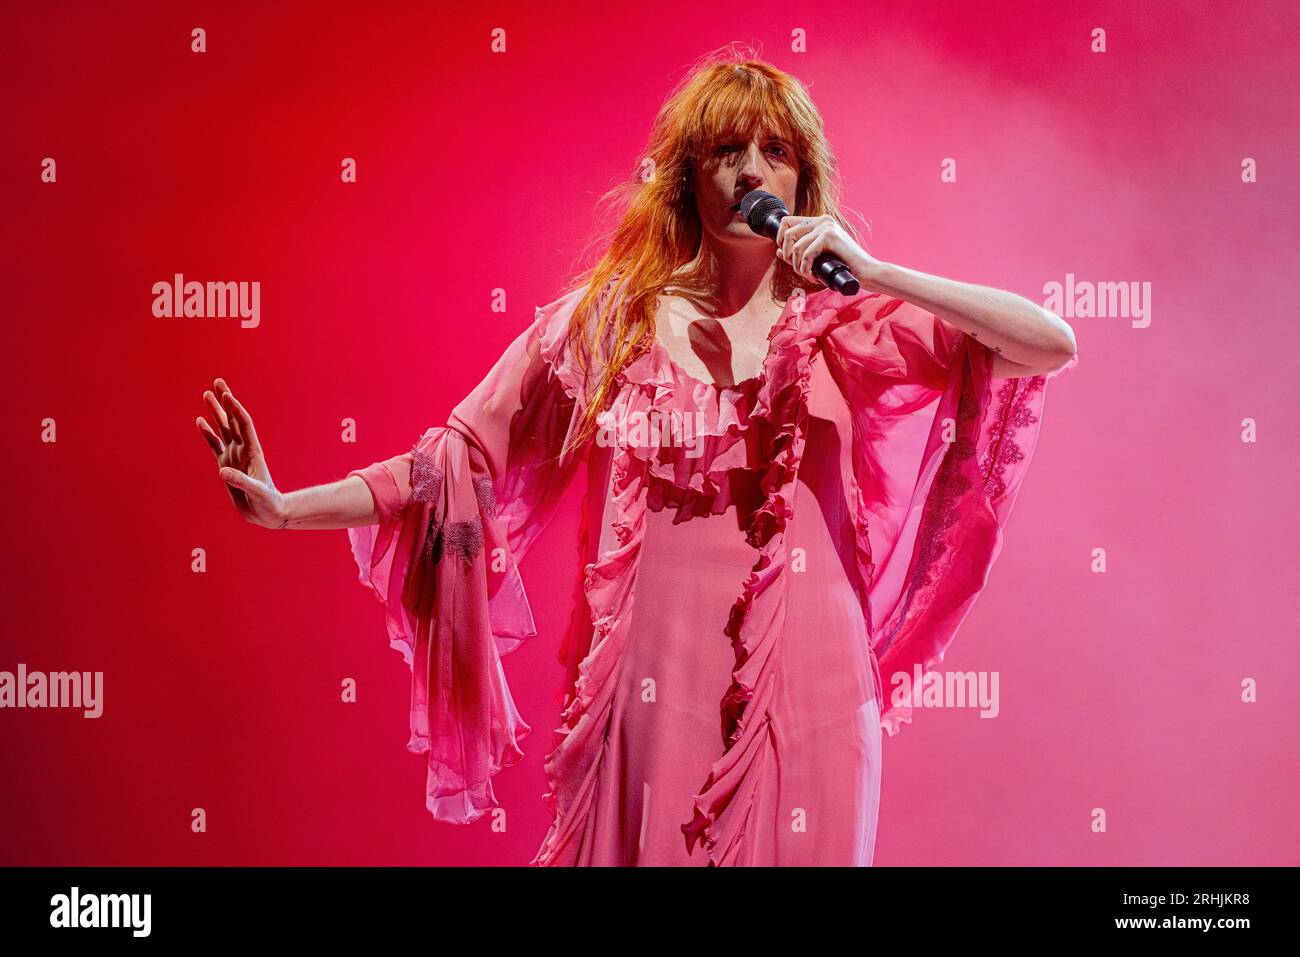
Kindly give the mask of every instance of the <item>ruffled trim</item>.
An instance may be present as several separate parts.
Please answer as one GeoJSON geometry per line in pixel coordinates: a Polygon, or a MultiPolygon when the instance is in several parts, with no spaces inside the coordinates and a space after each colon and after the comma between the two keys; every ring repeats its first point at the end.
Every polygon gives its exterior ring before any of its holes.
{"type": "MultiPolygon", "coordinates": [[[[769,334],[769,351],[760,376],[729,388],[700,383],[679,372],[658,344],[621,373],[620,387],[605,422],[624,429],[638,416],[682,408],[677,392],[689,389],[692,407],[702,415],[703,455],[683,461],[680,448],[616,444],[611,459],[612,524],[617,545],[585,568],[583,584],[593,635],[545,766],[553,822],[533,865],[579,864],[592,851],[583,845],[610,722],[616,672],[627,640],[649,494],[665,488],[683,489],[726,506],[727,470],[748,467],[749,454],[741,437],[753,430],[764,467],[760,483],[762,503],[751,515],[745,537],[759,553],[725,624],[736,658],[731,683],[719,706],[724,751],[693,800],[691,820],[681,826],[688,852],[702,845],[711,865],[747,864],[756,849],[744,839],[758,788],[778,767],[777,740],[771,721],[787,607],[785,531],[792,515],[797,476],[805,448],[812,360],[845,307],[876,292],[849,297],[823,289],[784,313],[769,334]]],[[[1016,439],[1040,406],[1042,390],[1023,380],[1001,393],[1001,406],[987,418],[991,353],[962,336],[924,456],[927,463],[943,455],[931,484],[919,486],[911,507],[925,509],[910,571],[910,589],[885,627],[874,633],[871,660],[883,725],[891,735],[910,709],[888,709],[881,693],[880,672],[914,655],[933,665],[982,585],[984,576],[961,576],[958,588],[936,589],[952,562],[992,564],[1004,520],[1031,450],[1016,439]],[[941,420],[950,416],[958,421],[958,442],[941,450],[941,420]],[[982,492],[973,526],[966,495],[982,492]]],[[[562,345],[567,327],[556,322],[543,335],[543,353],[570,396],[581,400],[586,386],[562,345]]],[[[856,504],[857,554],[868,583],[874,570],[867,530],[869,511],[859,489],[856,504]]],[[[538,311],[539,322],[554,318],[557,306],[575,303],[581,289],[538,311]]]]}
{"type": "MultiPolygon", "coordinates": [[[[590,651],[580,664],[572,696],[555,734],[555,747],[544,765],[549,787],[545,797],[554,821],[532,865],[581,864],[583,835],[595,795],[596,779],[612,714],[613,680],[625,646],[630,621],[650,486],[656,482],[671,485],[687,474],[684,486],[703,495],[721,496],[729,484],[720,480],[730,468],[747,466],[748,458],[741,436],[756,414],[779,428],[771,443],[773,465],[765,484],[772,491],[765,511],[755,517],[754,543],[764,538],[765,515],[787,515],[793,489],[789,481],[799,453],[780,452],[789,446],[783,430],[798,418],[790,407],[808,388],[807,369],[797,381],[791,366],[796,353],[808,354],[817,331],[805,321],[812,299],[790,306],[769,333],[769,352],[761,375],[733,386],[717,386],[689,379],[674,366],[659,343],[620,372],[618,393],[602,422],[618,436],[628,436],[634,423],[655,411],[665,415],[678,408],[677,390],[689,389],[699,417],[696,432],[704,453],[683,463],[674,453],[684,451],[674,446],[615,444],[611,460],[612,526],[618,545],[587,566],[584,585],[593,631],[590,651]]],[[[576,398],[585,387],[570,357],[562,351],[563,335],[557,324],[544,337],[543,351],[556,374],[576,398]]],[[[771,553],[761,559],[746,589],[747,605],[756,602],[771,553]]],[[[724,707],[741,727],[740,694],[724,707]]],[[[760,748],[750,745],[734,751],[752,765],[760,748]]],[[[737,667],[744,683],[758,664],[758,657],[747,654],[748,668],[737,667]]],[[[548,306],[539,311],[539,321],[551,319],[555,310],[548,306]]]]}
{"type": "Polygon", "coordinates": [[[819,347],[819,340],[846,299],[834,290],[824,290],[807,297],[802,309],[786,314],[769,335],[769,351],[751,421],[760,431],[760,458],[769,463],[761,479],[765,502],[751,517],[746,539],[760,553],[725,626],[737,658],[732,683],[721,702],[721,729],[726,751],[713,767],[693,804],[693,818],[681,827],[690,853],[698,841],[705,849],[711,865],[745,864],[743,839],[759,785],[777,766],[776,738],[771,727],[771,709],[775,699],[778,659],[788,607],[784,578],[789,558],[784,534],[793,510],[795,484],[805,445],[812,357],[819,347]]]}
{"type": "Polygon", "coordinates": [[[579,286],[551,302],[535,309],[535,323],[540,326],[539,349],[541,354],[569,397],[583,404],[587,393],[587,382],[566,344],[570,320],[586,290],[587,286],[579,286]]]}
{"type": "Polygon", "coordinates": [[[650,349],[623,371],[622,380],[644,393],[648,404],[643,411],[652,427],[641,441],[632,443],[631,453],[646,463],[650,485],[650,507],[676,509],[678,522],[699,514],[721,514],[734,504],[734,487],[728,476],[734,471],[749,469],[750,453],[745,438],[762,380],[762,374],[732,385],[718,385],[694,379],[674,364],[662,344],[656,338],[650,349]],[[668,441],[655,441],[667,432],[668,441]]]}
{"type": "MultiPolygon", "coordinates": [[[[613,680],[626,644],[641,547],[644,538],[646,503],[646,463],[625,448],[615,451],[611,466],[612,524],[617,546],[586,566],[583,587],[593,630],[590,650],[579,665],[572,698],[562,714],[560,727],[554,732],[554,748],[543,766],[549,788],[543,798],[552,815],[552,824],[531,865],[546,866],[578,863],[582,833],[594,799],[596,780],[612,713],[613,680]]],[[[621,409],[645,408],[638,392],[625,390],[616,402],[621,409]]]]}
{"type": "MultiPolygon", "coordinates": [[[[743,438],[749,423],[749,412],[761,381],[761,375],[730,386],[721,386],[696,380],[679,370],[657,338],[649,349],[619,372],[618,381],[643,393],[648,401],[633,408],[610,409],[602,416],[608,430],[621,430],[621,438],[628,439],[631,454],[646,463],[651,480],[707,501],[713,513],[722,513],[731,503],[727,472],[747,467],[748,455],[743,438]],[[667,442],[654,440],[670,430],[673,438],[667,442]],[[688,402],[679,401],[678,395],[690,396],[688,402]],[[691,415],[682,415],[684,407],[691,415]]],[[[541,336],[541,352],[569,396],[580,401],[589,393],[590,383],[565,345],[568,322],[586,287],[573,290],[553,302],[536,310],[537,321],[546,325],[541,336]]],[[[684,499],[677,495],[675,503],[685,508],[684,499]]]]}
{"type": "MultiPolygon", "coordinates": [[[[543,765],[548,788],[543,797],[553,819],[545,839],[529,865],[550,866],[578,864],[582,833],[594,796],[595,783],[609,722],[614,682],[610,679],[619,665],[629,626],[631,606],[644,527],[646,463],[622,448],[611,459],[610,495],[616,546],[583,568],[582,590],[590,616],[590,638],[581,644],[584,652],[576,668],[572,691],[553,736],[553,747],[543,765]]],[[[571,318],[588,287],[582,286],[535,310],[540,326],[540,352],[564,390],[576,403],[574,422],[588,398],[589,382],[566,345],[571,318]]],[[[625,413],[644,406],[641,393],[622,389],[614,405],[625,413]]],[[[565,661],[576,654],[580,630],[576,623],[569,628],[560,657],[565,661]]],[[[586,499],[582,514],[585,532],[586,499]]]]}

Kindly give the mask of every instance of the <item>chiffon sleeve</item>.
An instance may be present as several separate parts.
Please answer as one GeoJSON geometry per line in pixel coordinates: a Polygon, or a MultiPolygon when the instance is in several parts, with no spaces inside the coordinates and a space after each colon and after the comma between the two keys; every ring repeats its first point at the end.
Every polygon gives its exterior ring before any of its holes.
{"type": "Polygon", "coordinates": [[[828,369],[846,399],[853,425],[852,457],[859,559],[866,583],[870,641],[884,687],[879,698],[882,726],[891,736],[912,720],[911,694],[919,692],[925,675],[938,666],[985,583],[1003,544],[1003,531],[1027,471],[1041,427],[1048,381],[1077,365],[1077,356],[1053,374],[995,380],[992,375],[993,353],[975,339],[914,304],[875,293],[863,293],[846,300],[823,342],[828,369]]]}
{"type": "Polygon", "coordinates": [[[470,823],[497,805],[491,779],[499,770],[523,759],[519,744],[531,730],[515,709],[500,658],[537,632],[517,564],[551,517],[578,469],[579,456],[560,454],[577,416],[577,404],[553,372],[546,351],[561,339],[578,297],[573,293],[537,310],[535,321],[511,343],[480,384],[451,412],[446,425],[427,429],[408,451],[349,472],[364,480],[375,502],[376,524],[347,529],[360,580],[383,605],[388,641],[412,669],[409,751],[427,755],[426,807],[437,820],[470,823]]]}

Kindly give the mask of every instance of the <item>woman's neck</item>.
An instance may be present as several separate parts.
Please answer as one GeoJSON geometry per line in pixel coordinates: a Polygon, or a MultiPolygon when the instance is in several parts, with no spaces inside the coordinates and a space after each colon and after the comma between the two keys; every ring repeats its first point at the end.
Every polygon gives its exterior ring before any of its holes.
{"type": "Polygon", "coordinates": [[[713,312],[721,321],[743,312],[766,311],[772,300],[770,292],[778,261],[772,251],[760,248],[714,247],[705,239],[694,260],[680,268],[678,272],[688,276],[707,278],[707,290],[700,290],[708,299],[713,312]]]}

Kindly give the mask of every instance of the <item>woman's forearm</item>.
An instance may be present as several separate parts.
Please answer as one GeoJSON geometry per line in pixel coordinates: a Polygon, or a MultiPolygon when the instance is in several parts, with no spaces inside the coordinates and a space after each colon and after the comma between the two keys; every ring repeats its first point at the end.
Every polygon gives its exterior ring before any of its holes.
{"type": "Polygon", "coordinates": [[[335,482],[313,486],[286,493],[281,529],[341,529],[373,524],[379,520],[372,493],[364,480],[358,476],[353,475],[335,482]]]}
{"type": "Polygon", "coordinates": [[[928,274],[891,263],[876,261],[862,266],[869,275],[860,277],[868,289],[911,302],[974,337],[999,356],[1037,371],[1047,371],[1060,367],[1076,352],[1074,332],[1062,319],[1025,298],[1009,291],[967,283],[928,274]]]}

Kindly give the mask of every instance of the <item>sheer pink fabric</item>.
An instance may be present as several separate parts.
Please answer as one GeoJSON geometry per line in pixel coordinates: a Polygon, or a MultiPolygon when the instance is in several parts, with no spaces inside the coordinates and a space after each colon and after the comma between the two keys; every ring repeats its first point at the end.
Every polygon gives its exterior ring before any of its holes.
{"type": "MultiPolygon", "coordinates": [[[[1052,375],[993,380],[991,373],[993,354],[977,341],[909,302],[861,294],[848,302],[827,338],[826,361],[855,419],[853,465],[861,493],[858,533],[865,562],[870,569],[873,647],[885,676],[912,672],[916,663],[926,671],[937,665],[984,584],[1003,543],[1002,533],[1028,467],[1041,425],[1047,381],[1078,365],[1078,356],[1052,375]]],[[[883,707],[882,723],[891,736],[911,720],[911,707],[890,701],[883,707]]]]}
{"type": "Polygon", "coordinates": [[[562,339],[582,289],[548,303],[443,428],[430,429],[409,452],[358,470],[376,498],[378,525],[348,530],[362,579],[385,604],[390,640],[412,666],[411,750],[429,753],[427,807],[439,820],[470,822],[495,805],[490,777],[520,759],[519,742],[529,731],[512,704],[499,657],[535,632],[517,565],[585,463],[588,519],[573,555],[579,606],[562,648],[571,688],[546,766],[553,823],[533,864],[869,864],[874,850],[881,727],[892,734],[912,718],[906,703],[887,700],[880,675],[936,667],[987,578],[1040,428],[1047,376],[993,381],[989,350],[916,306],[869,292],[846,298],[828,290],[791,300],[772,331],[762,375],[728,388],[690,379],[656,346],[623,371],[608,422],[627,427],[654,412],[696,414],[698,454],[679,445],[589,445],[579,460],[555,458],[584,400],[584,388],[562,339]]]}
{"type": "Polygon", "coordinates": [[[576,469],[576,461],[546,462],[561,446],[573,419],[574,404],[547,372],[539,352],[537,324],[513,342],[479,386],[453,411],[446,426],[428,429],[409,451],[349,473],[365,480],[375,501],[378,524],[347,529],[361,580],[383,604],[390,643],[412,668],[409,750],[428,755],[426,806],[437,820],[470,823],[496,804],[490,777],[523,758],[518,744],[531,730],[515,709],[501,665],[500,657],[537,632],[516,563],[547,523],[576,469]]]}

